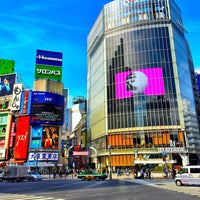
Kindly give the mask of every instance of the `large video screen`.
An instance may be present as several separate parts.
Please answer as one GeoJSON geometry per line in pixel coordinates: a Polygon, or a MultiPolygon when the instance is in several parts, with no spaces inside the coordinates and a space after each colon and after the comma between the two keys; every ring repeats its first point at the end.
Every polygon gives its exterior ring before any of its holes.
{"type": "Polygon", "coordinates": [[[161,66],[156,68],[149,68],[137,70],[132,70],[124,72],[117,73],[115,74],[116,88],[116,99],[122,99],[129,98],[137,94],[143,94],[148,96],[163,95],[165,94],[164,83],[163,75],[161,66]]]}
{"type": "Polygon", "coordinates": [[[49,104],[41,103],[39,104],[32,104],[31,113],[31,117],[30,124],[52,124],[63,125],[63,119],[64,113],[63,106],[56,105],[54,104],[49,104]]]}

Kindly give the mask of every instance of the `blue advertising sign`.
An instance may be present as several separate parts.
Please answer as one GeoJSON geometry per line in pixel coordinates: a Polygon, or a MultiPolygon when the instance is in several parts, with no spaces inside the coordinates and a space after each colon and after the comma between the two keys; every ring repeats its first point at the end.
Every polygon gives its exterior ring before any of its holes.
{"type": "Polygon", "coordinates": [[[64,96],[58,94],[47,92],[32,92],[32,96],[31,113],[30,124],[48,124],[63,125],[64,117],[64,96]]]}
{"type": "Polygon", "coordinates": [[[32,91],[22,91],[21,101],[20,106],[20,113],[21,117],[23,115],[28,115],[30,114],[31,106],[31,101],[32,91]]]}
{"type": "Polygon", "coordinates": [[[196,78],[197,76],[197,83],[199,91],[200,91],[200,74],[197,74],[196,78]]]}
{"type": "Polygon", "coordinates": [[[64,106],[64,96],[62,95],[57,94],[49,92],[35,91],[33,91],[32,94],[32,103],[48,103],[46,104],[50,103],[53,104],[60,105],[64,106]]]}
{"type": "Polygon", "coordinates": [[[56,52],[41,50],[37,50],[36,55],[36,64],[46,65],[49,66],[58,66],[62,67],[62,60],[63,54],[60,52],[56,52]]]}
{"type": "Polygon", "coordinates": [[[31,144],[31,148],[40,148],[42,145],[42,127],[33,127],[32,130],[32,137],[31,144]]]}

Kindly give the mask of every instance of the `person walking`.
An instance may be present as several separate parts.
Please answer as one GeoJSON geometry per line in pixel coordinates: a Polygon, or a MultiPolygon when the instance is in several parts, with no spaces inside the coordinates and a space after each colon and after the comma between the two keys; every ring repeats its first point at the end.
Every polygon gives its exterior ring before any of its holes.
{"type": "Polygon", "coordinates": [[[56,177],[56,173],[57,174],[56,170],[53,170],[53,179],[57,178],[56,177]]]}
{"type": "Polygon", "coordinates": [[[173,167],[172,172],[172,177],[174,180],[176,175],[176,171],[175,167],[173,167]]]}

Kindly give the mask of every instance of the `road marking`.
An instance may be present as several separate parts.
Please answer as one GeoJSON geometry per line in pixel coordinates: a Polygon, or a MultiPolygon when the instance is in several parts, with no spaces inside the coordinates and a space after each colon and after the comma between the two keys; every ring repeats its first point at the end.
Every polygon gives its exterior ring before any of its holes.
{"type": "MultiPolygon", "coordinates": [[[[0,193],[0,200],[11,200],[15,199],[20,200],[34,200],[32,199],[39,200],[55,200],[55,198],[53,197],[37,196],[29,195],[16,194],[4,193],[0,193]]],[[[56,200],[66,200],[64,199],[60,199],[62,198],[57,199],[56,197],[56,200]]]]}

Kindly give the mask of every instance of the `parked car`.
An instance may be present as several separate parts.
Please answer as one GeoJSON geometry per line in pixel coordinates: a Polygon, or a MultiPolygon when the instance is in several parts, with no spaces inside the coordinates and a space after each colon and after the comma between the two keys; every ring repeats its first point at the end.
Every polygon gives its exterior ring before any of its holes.
{"type": "Polygon", "coordinates": [[[94,171],[84,171],[80,173],[79,173],[77,177],[78,178],[82,180],[82,181],[87,180],[94,180],[92,179],[99,181],[99,180],[103,180],[104,181],[107,177],[107,175],[102,173],[98,173],[94,171]]]}
{"type": "Polygon", "coordinates": [[[25,178],[26,180],[31,181],[41,181],[42,180],[42,176],[37,172],[35,171],[32,171],[28,172],[25,178]]]}

